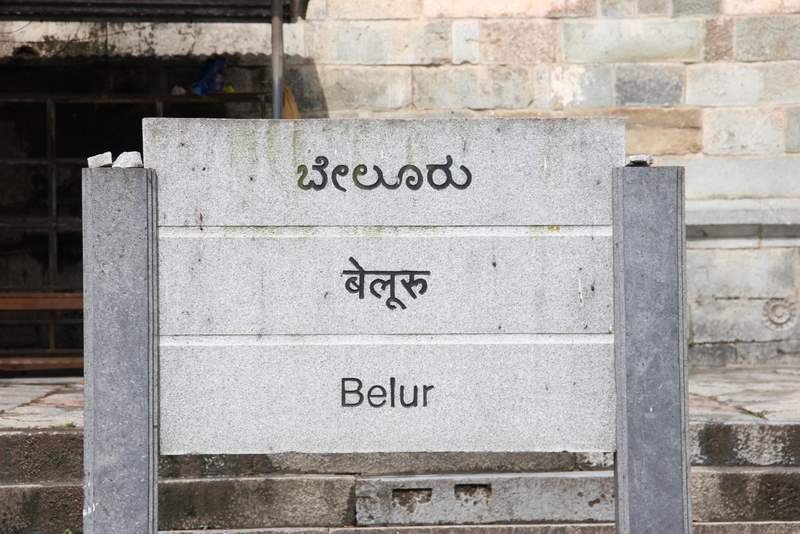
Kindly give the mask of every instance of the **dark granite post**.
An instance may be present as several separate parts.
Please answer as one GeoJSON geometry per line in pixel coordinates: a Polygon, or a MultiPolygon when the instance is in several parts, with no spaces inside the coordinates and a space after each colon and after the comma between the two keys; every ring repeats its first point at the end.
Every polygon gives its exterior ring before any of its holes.
{"type": "Polygon", "coordinates": [[[87,534],[142,533],[157,533],[157,477],[158,437],[157,396],[156,231],[155,172],[148,169],[95,168],[83,170],[83,245],[85,337],[84,344],[85,371],[84,498],[84,530],[87,534]]]}
{"type": "Polygon", "coordinates": [[[614,204],[615,340],[617,375],[617,443],[616,470],[617,534],[690,534],[691,528],[687,439],[685,240],[683,168],[626,167],[615,169],[613,174],[614,204]]]}

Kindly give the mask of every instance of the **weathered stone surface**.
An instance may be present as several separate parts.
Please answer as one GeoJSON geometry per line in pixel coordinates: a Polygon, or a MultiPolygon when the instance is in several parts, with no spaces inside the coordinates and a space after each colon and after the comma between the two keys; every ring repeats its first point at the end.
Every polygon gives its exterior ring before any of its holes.
{"type": "Polygon", "coordinates": [[[422,11],[423,0],[404,0],[400,2],[393,0],[325,0],[327,3],[326,18],[339,19],[353,19],[357,20],[372,19],[417,19],[422,11]]]}
{"type": "Polygon", "coordinates": [[[610,19],[594,21],[563,21],[563,53],[567,61],[581,63],[608,62],[673,61],[695,61],[701,59],[703,51],[704,31],[704,22],[698,19],[683,18],[679,19],[610,19]]]}
{"type": "MultiPolygon", "coordinates": [[[[800,391],[797,387],[797,382],[800,377],[800,369],[795,365],[770,365],[750,368],[735,367],[718,369],[696,369],[693,374],[693,382],[692,389],[694,393],[737,408],[740,413],[745,415],[749,422],[757,423],[766,421],[783,422],[793,422],[798,420],[798,406],[800,406],[800,391]]],[[[780,442],[787,449],[796,452],[797,442],[780,442]]]]}
{"type": "MultiPolygon", "coordinates": [[[[679,155],[695,153],[702,149],[702,110],[687,108],[671,108],[667,109],[649,108],[613,108],[602,111],[604,115],[624,118],[626,122],[626,154],[644,153],[654,155],[674,154],[679,155]]],[[[596,113],[596,110],[569,110],[569,116],[583,116],[596,113]]]]}
{"type": "Polygon", "coordinates": [[[638,14],[643,15],[670,15],[671,0],[638,0],[638,14]]]}
{"type": "Polygon", "coordinates": [[[477,473],[503,473],[557,471],[589,471],[613,468],[613,452],[576,453],[558,452],[486,453],[464,452],[404,453],[338,453],[330,454],[284,453],[244,455],[183,455],[161,456],[160,476],[170,478],[190,478],[252,476],[268,474],[348,474],[366,476],[408,474],[477,473]]]}
{"type": "MultiPolygon", "coordinates": [[[[161,23],[122,22],[109,24],[104,38],[106,49],[120,55],[151,56],[205,55],[234,53],[241,54],[271,54],[271,29],[268,24],[258,23],[220,23],[198,22],[165,24],[161,23]]],[[[306,55],[304,24],[287,24],[284,29],[284,50],[289,55],[306,55]]]]}
{"type": "Polygon", "coordinates": [[[800,108],[790,108],[785,110],[787,123],[786,130],[786,148],[787,152],[800,152],[800,108]]]}
{"type": "Polygon", "coordinates": [[[613,105],[614,96],[613,89],[613,68],[609,65],[551,65],[543,64],[534,66],[535,86],[535,103],[537,107],[547,109],[595,108],[613,105]]]}
{"type": "Polygon", "coordinates": [[[601,14],[606,17],[624,17],[635,16],[637,11],[637,0],[601,0],[601,14]]]}
{"type": "Polygon", "coordinates": [[[112,167],[117,168],[138,168],[143,167],[141,155],[138,151],[133,151],[129,152],[124,152],[120,153],[113,163],[112,167]]]}
{"type": "Polygon", "coordinates": [[[414,105],[418,108],[438,108],[443,109],[464,107],[474,109],[519,108],[529,107],[533,100],[533,87],[529,68],[508,66],[462,66],[458,67],[421,68],[414,69],[414,80],[415,84],[414,105]]]}
{"type": "Polygon", "coordinates": [[[423,13],[427,17],[465,18],[494,18],[517,17],[559,17],[592,16],[596,15],[596,5],[594,0],[505,0],[501,2],[488,2],[481,0],[463,0],[455,2],[451,0],[425,0],[423,13]]]}
{"type": "Polygon", "coordinates": [[[620,65],[616,70],[616,83],[615,87],[616,103],[620,105],[649,105],[662,106],[675,105],[681,103],[683,96],[684,70],[682,66],[651,65],[632,65],[620,65]]]}
{"type": "Polygon", "coordinates": [[[629,155],[642,153],[654,155],[677,155],[699,153],[702,149],[702,133],[700,129],[686,128],[645,128],[629,127],[626,133],[626,151],[629,155]]]}
{"type": "MultiPolygon", "coordinates": [[[[614,526],[610,524],[578,524],[533,525],[451,525],[429,526],[385,527],[336,528],[320,533],[313,529],[281,529],[170,531],[165,534],[362,534],[529,534],[614,534],[614,526]]],[[[694,534],[795,534],[800,527],[799,522],[723,522],[721,523],[695,523],[693,529],[694,534]]]]}
{"type": "Polygon", "coordinates": [[[44,483],[9,485],[0,485],[0,531],[4,534],[61,533],[67,530],[82,532],[82,513],[83,489],[79,480],[71,483],[44,483]]]}
{"type": "Polygon", "coordinates": [[[213,478],[198,480],[162,480],[159,486],[159,526],[163,529],[235,528],[345,526],[353,524],[355,518],[352,502],[355,481],[353,477],[329,475],[306,476],[288,476],[237,478],[213,478]]]}
{"type": "MultiPolygon", "coordinates": [[[[518,120],[514,119],[398,121],[351,120],[329,121],[221,121],[210,119],[144,119],[144,163],[158,172],[160,224],[169,226],[326,225],[602,225],[610,223],[610,168],[624,163],[623,126],[619,119],[518,120]],[[336,165],[380,165],[384,170],[386,180],[392,180],[401,166],[409,162],[420,166],[444,161],[447,154],[453,157],[453,180],[461,180],[460,164],[468,167],[473,175],[471,186],[465,190],[399,189],[361,190],[353,187],[351,177],[339,179],[348,190],[339,192],[330,185],[323,191],[304,191],[297,186],[298,164],[311,166],[319,154],[330,158],[329,170],[336,165]],[[188,160],[199,153],[204,155],[204,163],[188,160]],[[504,187],[494,187],[502,179],[504,187]]],[[[373,180],[373,170],[361,180],[373,180]]]]}
{"type": "Polygon", "coordinates": [[[769,197],[776,198],[798,198],[796,178],[800,172],[800,157],[784,157],[733,159],[721,157],[688,158],[662,157],[656,163],[660,165],[677,165],[686,167],[687,198],[693,200],[708,199],[748,199],[769,197]]]}
{"type": "Polygon", "coordinates": [[[691,105],[712,106],[728,106],[800,102],[800,62],[766,63],[758,64],[724,63],[700,65],[691,65],[687,67],[687,103],[691,105]]]}
{"type": "MultiPolygon", "coordinates": [[[[698,228],[702,232],[726,241],[717,241],[717,246],[723,243],[728,248],[739,246],[749,247],[762,246],[796,246],[790,239],[798,237],[796,226],[800,226],[800,198],[741,198],[721,200],[696,200],[687,202],[687,223],[698,228]],[[723,229],[719,225],[738,225],[734,228],[723,229]],[[709,226],[715,226],[711,234],[709,226]]],[[[702,242],[696,241],[692,246],[701,246],[702,242]]]]}
{"type": "Polygon", "coordinates": [[[797,365],[800,361],[800,342],[796,339],[790,339],[786,340],[758,343],[737,343],[737,362],[746,365],[797,365]]]}
{"type": "Polygon", "coordinates": [[[800,59],[800,17],[775,16],[777,17],[760,17],[738,18],[735,22],[736,59],[743,61],[766,61],[800,59]]]}
{"type": "MultiPolygon", "coordinates": [[[[162,344],[160,351],[161,409],[161,454],[288,452],[503,451],[606,451],[614,449],[614,395],[613,356],[610,344],[477,344],[377,344],[364,338],[357,344],[310,339],[298,344],[276,344],[267,338],[266,342],[218,339],[191,341],[179,339],[162,344]],[[353,377],[362,380],[364,397],[360,406],[342,406],[342,378],[353,377]],[[399,385],[409,388],[419,384],[417,407],[401,407],[399,385]],[[374,383],[385,387],[384,396],[367,407],[366,392],[374,383]],[[222,383],[237,385],[228,389],[224,401],[211,403],[210,394],[222,383]],[[396,377],[397,401],[391,406],[389,377],[396,377]],[[425,407],[421,385],[433,385],[425,407]],[[402,440],[396,437],[404,428],[402,440]]],[[[413,389],[406,389],[405,400],[413,402],[413,389]]],[[[350,394],[345,400],[352,404],[359,400],[350,394]]]]}
{"type": "MultiPolygon", "coordinates": [[[[667,109],[659,108],[616,108],[603,110],[603,115],[624,118],[627,128],[655,128],[678,129],[689,129],[693,130],[702,128],[702,110],[695,108],[680,107],[667,109]]],[[[574,112],[570,113],[571,116],[587,116],[596,112],[595,110],[586,110],[588,111],[574,112]]]]}
{"type": "MultiPolygon", "coordinates": [[[[357,520],[359,524],[370,525],[396,524],[407,525],[453,522],[483,523],[511,521],[540,521],[552,516],[544,505],[557,494],[560,499],[559,514],[572,513],[577,521],[580,513],[589,521],[614,521],[612,472],[594,472],[582,476],[577,473],[548,473],[517,475],[491,476],[443,476],[368,478],[358,480],[356,487],[357,520]],[[593,506],[581,498],[594,496],[593,506]],[[514,494],[515,486],[526,489],[514,494]],[[497,499],[509,494],[509,498],[497,499]]],[[[797,521],[800,517],[800,493],[796,490],[800,481],[800,470],[795,468],[769,467],[755,468],[697,467],[692,470],[692,508],[695,521],[797,521]]],[[[703,532],[752,532],[748,530],[727,530],[729,524],[718,530],[710,529],[703,532]]]]}
{"type": "Polygon", "coordinates": [[[327,110],[371,109],[382,110],[403,108],[411,105],[412,93],[412,73],[410,67],[374,67],[352,66],[328,66],[320,70],[320,80],[325,87],[324,98],[327,110]]]}
{"type": "Polygon", "coordinates": [[[796,0],[724,0],[723,4],[725,13],[740,15],[747,14],[752,14],[791,13],[800,11],[800,3],[796,0]]]}
{"type": "Polygon", "coordinates": [[[690,340],[697,343],[720,342],[776,341],[797,338],[800,334],[800,322],[798,318],[797,303],[792,299],[787,301],[783,298],[778,302],[765,298],[731,299],[702,298],[693,300],[692,304],[690,340]]]}
{"type": "Polygon", "coordinates": [[[754,423],[718,422],[710,422],[703,424],[690,425],[690,437],[693,465],[704,466],[785,466],[800,467],[800,425],[788,423],[774,423],[762,421],[754,423]]]}
{"type": "MultiPolygon", "coordinates": [[[[232,484],[230,479],[215,480],[163,481],[160,490],[170,492],[169,500],[180,499],[178,513],[162,512],[161,532],[168,534],[188,533],[247,534],[614,534],[613,525],[609,523],[462,525],[367,527],[356,528],[352,487],[347,493],[345,483],[310,483],[306,485],[292,481],[280,484],[277,477],[272,479],[259,477],[232,484]],[[303,526],[292,526],[291,522],[279,527],[269,527],[279,521],[301,518],[303,526]],[[216,530],[214,525],[230,516],[233,521],[222,530],[216,530]],[[238,527],[246,521],[259,521],[259,527],[238,527]],[[305,505],[290,510],[288,501],[300,501],[305,505]],[[304,525],[328,520],[324,527],[309,527],[304,525]],[[182,524],[194,524],[198,530],[185,530],[182,524]],[[330,492],[323,496],[319,495],[320,490],[330,492]],[[301,498],[295,491],[304,492],[301,498]],[[345,493],[349,500],[343,503],[345,493]],[[274,501],[278,505],[271,511],[274,501]]],[[[800,522],[793,520],[767,519],[796,516],[797,470],[774,468],[744,470],[740,468],[697,468],[695,474],[694,506],[700,513],[746,517],[735,522],[695,523],[694,532],[700,534],[795,534],[800,528],[800,522]]],[[[67,529],[80,533],[81,487],[79,481],[72,484],[0,486],[0,515],[3,519],[4,534],[28,534],[32,532],[61,532],[67,529]]],[[[513,496],[518,503],[524,496],[513,496]]],[[[349,477],[319,477],[341,479],[349,477]]],[[[530,510],[535,504],[525,506],[530,510]]]]}
{"type": "Polygon", "coordinates": [[[309,528],[299,527],[275,527],[271,528],[239,529],[212,529],[202,528],[199,530],[160,530],[159,534],[330,534],[331,529],[324,527],[309,528]]]}
{"type": "Polygon", "coordinates": [[[368,527],[344,529],[331,529],[330,534],[453,534],[614,534],[614,526],[610,524],[596,524],[562,524],[548,525],[544,524],[514,525],[510,524],[500,525],[449,525],[425,526],[375,527],[368,527]]]}
{"type": "Polygon", "coordinates": [[[704,120],[704,136],[703,145],[705,154],[724,154],[749,155],[782,153],[785,147],[785,117],[782,110],[773,110],[741,108],[721,108],[706,110],[704,120]]]}
{"type": "Polygon", "coordinates": [[[557,21],[542,19],[531,19],[527,20],[510,20],[488,21],[480,23],[480,55],[482,63],[498,63],[502,64],[515,63],[534,63],[554,62],[558,59],[559,47],[559,27],[557,21]]]}
{"type": "Polygon", "coordinates": [[[551,473],[488,475],[466,475],[369,478],[358,479],[356,485],[356,522],[366,526],[391,524],[396,525],[463,523],[538,522],[580,521],[584,522],[607,521],[614,517],[614,488],[613,475],[609,472],[589,473],[551,473]]]}
{"type": "Polygon", "coordinates": [[[733,32],[733,20],[730,18],[715,18],[706,21],[706,33],[704,55],[704,60],[710,62],[732,60],[734,55],[733,32]]]}
{"type": "Polygon", "coordinates": [[[0,432],[0,482],[7,484],[12,483],[24,483],[59,482],[79,480],[83,477],[83,461],[82,451],[83,443],[83,429],[62,429],[60,430],[44,430],[0,432]]]}
{"type": "Polygon", "coordinates": [[[693,249],[687,254],[688,260],[689,283],[688,292],[690,299],[701,298],[738,298],[742,299],[759,298],[791,298],[800,287],[800,249],[792,248],[775,248],[773,249],[693,249]]]}
{"type": "Polygon", "coordinates": [[[762,101],[764,97],[764,77],[766,66],[727,63],[719,65],[692,65],[687,68],[687,105],[717,106],[754,104],[762,101]]]}
{"type": "Polygon", "coordinates": [[[331,21],[309,22],[306,34],[307,52],[317,61],[332,64],[376,64],[385,65],[408,64],[436,64],[448,61],[450,57],[450,25],[440,21],[429,22],[423,21],[331,21]]]}
{"type": "Polygon", "coordinates": [[[104,152],[87,158],[87,168],[93,168],[106,167],[112,165],[113,160],[111,152],[104,152]]]}
{"type": "MultiPolygon", "coordinates": [[[[689,345],[688,350],[688,362],[690,369],[703,368],[713,368],[724,367],[730,365],[734,365],[738,362],[737,358],[736,343],[694,343],[689,345]]],[[[690,396],[690,403],[693,401],[690,396]]]]}
{"type": "Polygon", "coordinates": [[[796,468],[752,468],[745,470],[721,467],[698,467],[693,469],[693,479],[692,490],[694,519],[700,521],[800,521],[800,470],[796,468]]]}
{"type": "MultiPolygon", "coordinates": [[[[368,236],[375,231],[314,237],[314,231],[289,232],[205,229],[192,232],[162,230],[159,242],[160,268],[160,335],[219,335],[382,334],[609,333],[612,296],[611,242],[607,232],[572,237],[552,235],[532,238],[528,229],[503,237],[492,237],[488,231],[463,235],[430,231],[368,236]],[[366,287],[364,299],[346,289],[344,271],[355,269],[347,257],[353,257],[366,270],[426,270],[427,293],[412,297],[397,280],[396,297],[408,310],[390,308],[389,291],[366,287]],[[492,290],[481,294],[475,292],[488,287],[492,290]],[[265,270],[264,260],[272,264],[265,270]]],[[[365,284],[370,286],[373,276],[367,275],[365,284]]]]}
{"type": "Polygon", "coordinates": [[[800,522],[764,521],[757,522],[733,522],[711,523],[696,523],[693,530],[694,534],[791,534],[800,529],[800,522]]]}
{"type": "Polygon", "coordinates": [[[720,12],[721,4],[722,0],[672,0],[673,4],[673,14],[677,16],[690,15],[712,15],[720,12]]]}
{"type": "Polygon", "coordinates": [[[452,51],[452,63],[455,65],[466,63],[471,63],[476,64],[480,62],[480,23],[476,20],[457,20],[452,23],[451,35],[452,51]]]}

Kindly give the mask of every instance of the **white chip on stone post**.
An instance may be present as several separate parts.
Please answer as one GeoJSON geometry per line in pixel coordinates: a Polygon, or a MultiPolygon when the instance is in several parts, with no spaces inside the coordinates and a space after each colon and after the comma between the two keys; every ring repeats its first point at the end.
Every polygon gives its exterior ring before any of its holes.
{"type": "Polygon", "coordinates": [[[130,152],[122,152],[113,163],[112,167],[117,168],[139,168],[143,167],[142,156],[138,151],[132,151],[130,152]]]}
{"type": "Polygon", "coordinates": [[[100,154],[87,158],[87,164],[89,168],[96,168],[110,166],[112,165],[112,156],[111,152],[105,152],[100,154]]]}

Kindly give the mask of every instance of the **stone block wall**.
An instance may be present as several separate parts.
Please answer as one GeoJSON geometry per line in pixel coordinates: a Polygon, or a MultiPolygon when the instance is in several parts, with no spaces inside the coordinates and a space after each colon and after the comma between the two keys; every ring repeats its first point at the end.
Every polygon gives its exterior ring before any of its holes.
{"type": "MultiPolygon", "coordinates": [[[[692,359],[697,364],[800,362],[800,27],[800,0],[310,0],[307,20],[286,27],[287,76],[305,117],[555,116],[613,115],[627,118],[627,151],[654,154],[658,164],[685,165],[687,174],[692,359]]],[[[269,86],[270,28],[262,24],[39,23],[0,21],[0,58],[96,56],[174,57],[225,54],[233,57],[226,75],[239,91],[266,90],[269,86]]]]}

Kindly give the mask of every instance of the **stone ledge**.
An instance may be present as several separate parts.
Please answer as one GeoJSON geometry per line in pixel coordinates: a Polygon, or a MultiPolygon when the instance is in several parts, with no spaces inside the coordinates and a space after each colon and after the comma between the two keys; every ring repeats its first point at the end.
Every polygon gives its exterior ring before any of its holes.
{"type": "MultiPolygon", "coordinates": [[[[160,485],[160,523],[165,530],[198,529],[202,532],[214,532],[206,529],[253,529],[250,534],[269,528],[265,534],[321,534],[324,529],[330,534],[355,534],[355,478],[332,476],[273,477],[265,477],[176,480],[164,480],[160,485]]],[[[800,469],[796,468],[694,468],[692,472],[693,512],[696,520],[709,522],[800,521],[800,469]]],[[[38,532],[62,532],[67,528],[80,532],[83,489],[79,480],[72,483],[0,485],[0,532],[7,534],[38,532]]],[[[477,476],[375,477],[357,481],[378,484],[384,481],[396,486],[398,479],[413,484],[412,488],[431,488],[434,481],[441,485],[451,484],[442,495],[448,498],[459,490],[463,499],[478,499],[498,478],[497,473],[477,476]],[[464,482],[468,478],[467,485],[456,488],[454,482],[464,482]]],[[[519,506],[534,506],[535,502],[522,496],[515,497],[518,508],[509,507],[501,502],[494,504],[495,514],[482,520],[497,523],[525,521],[525,515],[519,506]]],[[[565,476],[593,491],[598,489],[593,482],[613,483],[611,471],[588,473],[548,473],[553,480],[565,476]]],[[[548,526],[530,525],[531,531],[505,532],[496,525],[475,527],[478,534],[567,534],[569,530],[547,530],[548,526]]],[[[799,530],[749,530],[752,526],[739,524],[740,530],[726,530],[714,525],[698,532],[705,534],[783,534],[799,530]]],[[[435,518],[437,524],[454,524],[458,508],[443,509],[442,515],[435,518]]],[[[602,519],[590,527],[602,527],[613,519],[613,504],[606,503],[602,519]]],[[[407,534],[437,534],[433,526],[414,530],[408,529],[407,534]]],[[[611,530],[576,530],[575,534],[611,534],[611,530]]],[[[406,518],[394,518],[413,524],[416,516],[409,511],[406,518]]],[[[448,527],[458,529],[446,534],[456,534],[471,527],[448,527]]],[[[387,530],[371,529],[377,534],[393,534],[387,530]]],[[[377,524],[382,520],[379,516],[371,520],[377,524]]],[[[559,502],[551,500],[551,506],[560,506],[559,502]]],[[[570,499],[582,498],[576,492],[570,499]]],[[[788,523],[795,529],[800,523],[788,523]]],[[[515,530],[526,525],[514,525],[515,530]]]]}
{"type": "MultiPolygon", "coordinates": [[[[160,473],[163,479],[182,479],[221,477],[248,477],[281,474],[343,474],[358,476],[458,473],[576,471],[611,469],[613,465],[613,453],[419,453],[310,455],[302,454],[254,455],[205,455],[161,456],[160,473]]],[[[690,425],[689,440],[693,466],[781,466],[800,467],[800,423],[766,421],[743,413],[738,421],[721,421],[709,414],[706,421],[693,421],[690,425]]],[[[65,430],[0,431],[0,483],[9,484],[73,482],[82,478],[82,430],[65,430]]]]}
{"type": "Polygon", "coordinates": [[[800,198],[772,198],[754,199],[710,200],[687,200],[686,205],[686,216],[687,226],[751,225],[800,225],[800,198]]]}
{"type": "MultiPolygon", "coordinates": [[[[614,534],[614,527],[610,524],[568,524],[534,525],[516,524],[514,525],[487,525],[483,526],[465,525],[447,525],[416,527],[369,527],[318,529],[272,529],[177,531],[162,531],[162,534],[614,534]]],[[[761,522],[757,523],[739,522],[727,523],[694,523],[694,534],[795,534],[800,531],[800,522],[761,522]]]]}

